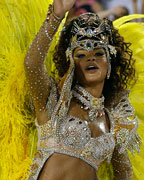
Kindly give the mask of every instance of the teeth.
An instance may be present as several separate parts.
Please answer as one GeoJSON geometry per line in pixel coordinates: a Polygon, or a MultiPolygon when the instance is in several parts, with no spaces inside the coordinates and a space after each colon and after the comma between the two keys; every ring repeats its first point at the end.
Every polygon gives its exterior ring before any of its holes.
{"type": "Polygon", "coordinates": [[[88,68],[96,68],[93,66],[88,66],[88,68]]]}
{"type": "Polygon", "coordinates": [[[94,66],[88,66],[87,70],[88,68],[88,70],[95,69],[97,68],[94,66]]]}

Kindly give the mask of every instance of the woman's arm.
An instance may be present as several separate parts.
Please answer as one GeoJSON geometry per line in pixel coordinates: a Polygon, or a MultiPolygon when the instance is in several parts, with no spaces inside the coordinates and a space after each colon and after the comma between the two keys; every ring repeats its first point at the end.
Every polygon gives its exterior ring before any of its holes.
{"type": "Polygon", "coordinates": [[[47,72],[45,65],[45,59],[52,40],[55,33],[61,21],[61,18],[56,17],[52,11],[52,7],[50,5],[48,13],[47,18],[44,22],[38,33],[31,44],[29,49],[25,58],[25,66],[26,78],[28,83],[35,108],[38,119],[39,119],[39,116],[45,109],[47,101],[47,98],[49,94],[50,88],[50,84],[47,72]]]}
{"type": "Polygon", "coordinates": [[[37,118],[39,124],[43,124],[44,123],[42,119],[47,119],[45,118],[39,118],[41,117],[45,114],[45,110],[48,96],[50,91],[50,83],[45,65],[45,59],[49,48],[53,38],[62,19],[65,15],[65,14],[73,5],[75,1],[76,0],[68,0],[70,1],[62,0],[54,0],[54,5],[49,7],[49,9],[46,20],[44,22],[38,33],[34,39],[29,49],[25,58],[25,67],[26,77],[30,90],[31,94],[34,104],[36,112],[37,118]]]}
{"type": "Polygon", "coordinates": [[[112,162],[114,174],[114,180],[132,180],[133,176],[133,171],[131,163],[127,152],[125,150],[125,153],[120,154],[118,150],[119,149],[115,149],[113,154],[111,162],[112,162]]]}
{"type": "Polygon", "coordinates": [[[119,18],[125,15],[127,15],[127,11],[125,7],[118,5],[120,6],[117,6],[113,8],[108,10],[100,11],[97,13],[100,17],[101,18],[105,18],[110,16],[111,15],[112,15],[117,18],[119,18]]]}
{"type": "Polygon", "coordinates": [[[96,13],[97,14],[99,12],[104,11],[104,9],[100,2],[96,1],[95,1],[92,8],[95,14],[96,13]]]}

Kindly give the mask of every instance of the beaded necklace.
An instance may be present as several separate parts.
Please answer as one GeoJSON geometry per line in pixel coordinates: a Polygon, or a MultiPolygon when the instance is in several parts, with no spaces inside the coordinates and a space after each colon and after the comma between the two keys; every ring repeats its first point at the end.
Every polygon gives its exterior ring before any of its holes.
{"type": "Polygon", "coordinates": [[[82,102],[81,108],[85,110],[89,110],[88,116],[89,114],[89,119],[92,121],[96,120],[99,115],[100,117],[104,115],[105,115],[104,110],[104,96],[100,97],[101,98],[96,98],[93,96],[87,91],[82,87],[78,85],[76,85],[72,91],[73,97],[74,97],[79,101],[80,101],[81,104],[82,102]]]}

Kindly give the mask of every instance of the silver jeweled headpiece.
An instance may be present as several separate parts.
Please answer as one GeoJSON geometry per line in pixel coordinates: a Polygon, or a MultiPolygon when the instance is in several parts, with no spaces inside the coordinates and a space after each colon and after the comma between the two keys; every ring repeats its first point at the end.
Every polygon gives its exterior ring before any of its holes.
{"type": "Polygon", "coordinates": [[[109,42],[109,37],[111,37],[112,33],[112,27],[109,20],[107,19],[105,19],[101,20],[98,15],[97,15],[93,13],[84,13],[74,20],[72,31],[73,37],[72,36],[70,47],[72,50],[76,48],[76,47],[80,47],[88,51],[90,51],[94,49],[94,48],[98,48],[98,47],[107,49],[108,48],[110,53],[116,56],[116,52],[115,47],[110,45],[109,42]]]}
{"type": "Polygon", "coordinates": [[[107,79],[109,79],[111,71],[111,63],[110,54],[116,56],[117,51],[116,51],[115,47],[109,44],[109,39],[112,38],[112,25],[110,20],[106,19],[101,20],[98,15],[97,15],[93,13],[84,13],[75,19],[73,23],[73,27],[71,32],[72,34],[72,38],[71,40],[69,49],[71,50],[71,53],[73,53],[73,50],[78,47],[79,47],[85,50],[90,51],[94,50],[96,48],[104,48],[106,51],[107,56],[108,60],[108,66],[107,79]]]}

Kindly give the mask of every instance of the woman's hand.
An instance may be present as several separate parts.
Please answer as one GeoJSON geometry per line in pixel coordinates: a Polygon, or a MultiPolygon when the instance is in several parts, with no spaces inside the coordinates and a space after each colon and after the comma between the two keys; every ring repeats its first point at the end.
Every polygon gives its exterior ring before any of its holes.
{"type": "Polygon", "coordinates": [[[125,15],[128,15],[128,11],[126,7],[122,6],[118,5],[120,6],[117,6],[111,9],[111,14],[112,14],[116,17],[114,18],[119,18],[125,15]]]}
{"type": "Polygon", "coordinates": [[[54,0],[54,12],[58,17],[62,18],[66,15],[64,14],[71,9],[76,1],[77,0],[54,0]]]}

